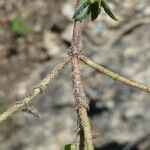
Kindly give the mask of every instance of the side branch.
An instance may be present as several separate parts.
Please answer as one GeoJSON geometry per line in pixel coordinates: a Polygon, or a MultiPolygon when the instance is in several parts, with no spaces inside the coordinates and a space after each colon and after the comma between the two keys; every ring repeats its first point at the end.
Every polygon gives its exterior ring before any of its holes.
{"type": "Polygon", "coordinates": [[[0,116],[0,123],[1,123],[10,117],[16,112],[22,109],[27,106],[34,100],[36,96],[40,94],[41,92],[47,88],[48,84],[50,84],[50,83],[62,70],[70,61],[70,57],[66,57],[68,58],[65,58],[63,62],[57,65],[48,76],[43,79],[34,89],[30,95],[26,97],[22,100],[8,109],[2,114],[0,116]]]}
{"type": "Polygon", "coordinates": [[[80,58],[84,63],[91,67],[92,67],[102,73],[106,75],[114,80],[116,80],[122,82],[122,83],[132,87],[134,87],[147,92],[150,92],[150,87],[136,82],[134,81],[132,81],[126,78],[121,76],[116,73],[109,70],[104,67],[101,67],[103,66],[97,64],[91,60],[89,58],[82,55],[81,54],[80,58]]]}

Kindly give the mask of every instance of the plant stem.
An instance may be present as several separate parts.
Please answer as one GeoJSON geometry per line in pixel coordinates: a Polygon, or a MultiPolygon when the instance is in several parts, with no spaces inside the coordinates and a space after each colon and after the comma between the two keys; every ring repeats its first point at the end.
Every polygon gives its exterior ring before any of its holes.
{"type": "Polygon", "coordinates": [[[97,64],[91,60],[87,57],[82,55],[80,55],[81,60],[86,64],[91,67],[92,67],[97,70],[101,73],[102,73],[106,75],[114,80],[116,80],[122,82],[122,83],[132,87],[134,87],[147,92],[150,92],[150,87],[140,83],[138,83],[134,81],[132,81],[124,77],[123,77],[116,73],[109,70],[104,67],[101,67],[103,66],[97,64]]]}
{"type": "Polygon", "coordinates": [[[72,76],[73,86],[74,96],[76,103],[77,109],[78,121],[80,124],[80,137],[83,137],[82,135],[82,131],[83,129],[84,138],[80,140],[84,140],[85,145],[84,145],[85,147],[81,146],[83,147],[78,146],[80,147],[80,150],[83,150],[86,146],[87,150],[94,150],[93,145],[92,138],[91,127],[89,121],[89,119],[87,115],[87,103],[86,96],[84,92],[82,81],[81,82],[80,69],[78,63],[79,60],[77,55],[73,55],[72,58],[72,76]]]}
{"type": "Polygon", "coordinates": [[[80,52],[80,46],[81,32],[81,22],[79,21],[75,21],[74,24],[73,30],[72,43],[71,50],[72,54],[79,54],[80,52]]]}
{"type": "Polygon", "coordinates": [[[32,92],[30,95],[21,100],[16,104],[15,104],[4,112],[4,113],[0,115],[0,123],[1,123],[10,117],[16,112],[23,109],[25,107],[29,105],[35,98],[38,95],[44,90],[46,89],[48,85],[62,70],[70,61],[70,57],[66,57],[68,58],[65,58],[63,62],[57,65],[48,76],[44,78],[32,92]]]}
{"type": "MultiPolygon", "coordinates": [[[[91,127],[90,124],[89,119],[87,113],[88,103],[87,105],[86,94],[85,96],[83,85],[81,79],[79,64],[78,65],[79,60],[78,55],[79,55],[81,51],[80,50],[81,32],[81,21],[75,21],[74,23],[73,32],[71,49],[72,57],[71,61],[72,63],[72,78],[73,86],[74,96],[76,103],[76,107],[78,119],[80,130],[79,132],[80,140],[79,150],[82,150],[86,148],[88,150],[94,150],[92,139],[91,127]],[[84,141],[84,143],[83,145],[81,141],[84,141]],[[85,139],[80,139],[83,138],[85,139]]],[[[81,1],[77,0],[77,4],[81,1]]]]}

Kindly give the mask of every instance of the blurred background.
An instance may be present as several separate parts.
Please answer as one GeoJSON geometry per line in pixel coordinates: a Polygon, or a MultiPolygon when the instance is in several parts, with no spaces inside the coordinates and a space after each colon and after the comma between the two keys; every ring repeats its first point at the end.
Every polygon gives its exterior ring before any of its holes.
{"type": "MultiPolygon", "coordinates": [[[[75,0],[0,0],[0,114],[17,100],[29,94],[36,84],[51,71],[54,66],[66,56],[71,42],[72,28],[73,24],[72,17],[74,10],[75,0]]],[[[150,85],[150,0],[126,0],[122,1],[118,0],[108,0],[110,6],[118,16],[119,22],[112,21],[103,11],[96,21],[92,22],[87,18],[83,25],[82,46],[85,54],[98,63],[133,80],[150,85]]],[[[96,150],[150,150],[150,103],[149,94],[114,81],[100,74],[96,71],[81,63],[81,67],[82,77],[86,94],[89,102],[90,108],[89,114],[91,121],[92,128],[94,132],[101,132],[102,136],[94,142],[96,150]]],[[[75,136],[73,130],[76,125],[76,119],[72,89],[71,76],[71,68],[69,64],[58,78],[54,81],[42,95],[40,95],[30,108],[35,111],[38,111],[41,117],[37,118],[25,112],[19,112],[0,126],[0,150],[59,150],[63,145],[74,142],[75,136]]]]}

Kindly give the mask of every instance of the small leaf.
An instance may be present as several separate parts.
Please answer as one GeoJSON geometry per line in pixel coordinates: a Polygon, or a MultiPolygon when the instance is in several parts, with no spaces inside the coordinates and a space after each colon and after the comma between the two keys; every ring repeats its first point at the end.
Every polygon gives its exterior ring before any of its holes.
{"type": "Polygon", "coordinates": [[[81,12],[72,18],[76,19],[74,20],[81,21],[89,15],[90,11],[90,5],[87,6],[83,9],[80,11],[81,12]]]}
{"type": "Polygon", "coordinates": [[[29,30],[27,26],[26,25],[25,21],[19,18],[16,18],[12,20],[10,24],[10,27],[12,31],[13,32],[18,35],[25,35],[29,30]]]}
{"type": "Polygon", "coordinates": [[[91,15],[91,20],[93,21],[97,18],[101,11],[101,3],[98,1],[93,2],[95,3],[91,3],[90,7],[91,15]]]}
{"type": "Polygon", "coordinates": [[[118,21],[118,20],[115,15],[111,10],[111,9],[105,0],[101,0],[101,5],[104,9],[107,14],[114,20],[118,21]]]}
{"type": "Polygon", "coordinates": [[[98,0],[90,0],[91,4],[95,2],[96,1],[98,0]]]}
{"type": "Polygon", "coordinates": [[[100,2],[101,4],[101,0],[90,0],[90,2],[91,4],[96,2],[100,2]]]}
{"type": "Polygon", "coordinates": [[[88,0],[84,0],[84,2],[83,0],[75,10],[75,12],[73,16],[74,19],[79,21],[85,18],[89,15],[90,9],[90,1],[88,0]]]}
{"type": "Polygon", "coordinates": [[[69,145],[65,145],[64,148],[60,149],[63,150],[76,150],[76,145],[74,144],[67,144],[69,145]]]}

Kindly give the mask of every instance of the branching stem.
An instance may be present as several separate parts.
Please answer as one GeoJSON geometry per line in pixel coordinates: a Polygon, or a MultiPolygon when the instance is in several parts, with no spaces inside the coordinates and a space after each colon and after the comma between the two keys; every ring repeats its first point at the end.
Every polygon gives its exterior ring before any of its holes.
{"type": "Polygon", "coordinates": [[[106,75],[114,80],[116,80],[122,82],[122,83],[132,87],[134,87],[147,92],[150,92],[150,87],[143,84],[138,83],[134,81],[132,81],[124,77],[123,77],[116,73],[109,70],[102,66],[97,64],[91,60],[89,58],[82,55],[80,55],[81,60],[86,64],[91,67],[97,70],[101,73],[102,73],[106,75]]]}
{"type": "MultiPolygon", "coordinates": [[[[79,62],[81,59],[84,63],[93,68],[113,79],[121,82],[124,84],[140,89],[147,92],[150,92],[150,87],[130,80],[115,73],[97,64],[85,56],[81,54],[80,44],[81,38],[81,28],[82,22],[80,21],[75,21],[74,23],[72,39],[71,48],[71,56],[66,58],[63,62],[57,65],[48,76],[44,78],[32,92],[31,94],[23,99],[18,103],[14,105],[7,110],[2,114],[0,116],[0,123],[12,116],[14,113],[25,108],[38,96],[41,92],[47,88],[48,84],[50,84],[53,79],[58,75],[67,64],[71,61],[72,69],[72,79],[73,85],[74,97],[76,104],[76,110],[78,119],[77,121],[79,124],[79,130],[78,135],[79,143],[78,150],[94,150],[94,146],[93,145],[91,128],[89,118],[87,114],[88,106],[88,105],[81,78],[80,71],[79,62]]],[[[76,0],[78,5],[81,0],[76,0]]]]}
{"type": "MultiPolygon", "coordinates": [[[[79,60],[78,56],[79,56],[81,51],[80,51],[81,33],[81,21],[75,21],[74,23],[72,41],[71,51],[72,55],[72,78],[73,86],[74,96],[76,103],[76,108],[78,119],[78,121],[80,125],[79,128],[80,126],[79,132],[80,140],[84,141],[84,146],[81,141],[79,146],[79,150],[82,150],[86,148],[88,150],[94,150],[92,138],[91,127],[89,121],[89,119],[87,113],[88,103],[87,105],[86,94],[85,96],[83,85],[81,79],[79,64],[78,65],[79,60]],[[85,139],[80,139],[83,138],[85,139]]],[[[79,0],[77,0],[77,5],[79,2],[79,0]]]]}
{"type": "Polygon", "coordinates": [[[15,104],[7,110],[2,114],[0,116],[0,123],[1,123],[10,117],[16,112],[21,110],[25,107],[29,105],[35,98],[36,97],[44,90],[47,88],[48,84],[50,84],[50,83],[62,70],[70,61],[70,57],[67,57],[64,61],[56,66],[48,76],[44,78],[32,92],[30,95],[21,100],[16,104],[15,104]]]}

